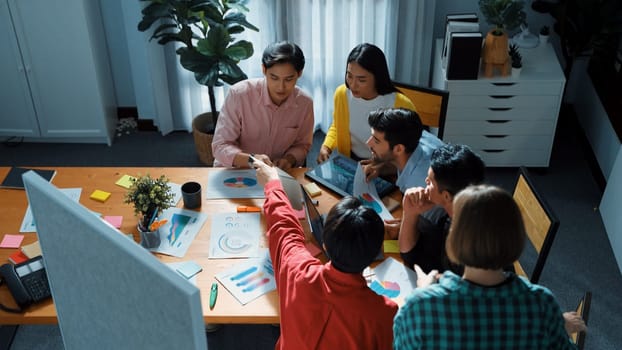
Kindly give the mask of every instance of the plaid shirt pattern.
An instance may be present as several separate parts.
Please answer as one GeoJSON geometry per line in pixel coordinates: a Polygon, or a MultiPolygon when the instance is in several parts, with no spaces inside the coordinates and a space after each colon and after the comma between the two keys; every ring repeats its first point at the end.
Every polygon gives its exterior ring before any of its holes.
{"type": "Polygon", "coordinates": [[[426,288],[416,289],[407,299],[405,305],[401,307],[394,321],[394,349],[575,349],[564,329],[564,322],[561,310],[553,295],[547,288],[532,284],[525,279],[511,273],[503,284],[492,287],[485,287],[467,281],[451,272],[445,272],[439,283],[426,288]]]}

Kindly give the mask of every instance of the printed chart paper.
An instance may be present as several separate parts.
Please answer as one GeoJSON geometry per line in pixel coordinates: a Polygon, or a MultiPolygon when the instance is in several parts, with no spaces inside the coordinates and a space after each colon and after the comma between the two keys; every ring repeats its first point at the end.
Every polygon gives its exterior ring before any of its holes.
{"type": "Polygon", "coordinates": [[[217,171],[211,172],[208,177],[208,181],[206,189],[206,199],[237,198],[265,198],[263,187],[257,181],[255,169],[238,170],[224,169],[217,171]]]}
{"type": "Polygon", "coordinates": [[[212,217],[211,235],[209,249],[209,258],[234,258],[259,257],[259,247],[262,231],[260,221],[260,213],[214,213],[212,217]]]}
{"type": "Polygon", "coordinates": [[[161,253],[178,257],[182,257],[186,254],[187,250],[194,239],[207,219],[207,214],[179,208],[169,208],[163,212],[160,220],[165,219],[168,221],[158,230],[161,242],[158,247],[151,248],[150,251],[161,253]]]}
{"type": "MultiPolygon", "coordinates": [[[[20,232],[24,233],[27,232],[36,232],[36,225],[31,211],[30,204],[26,210],[20,229],[20,232]]],[[[58,189],[65,195],[72,200],[79,202],[80,197],[82,188],[66,188],[64,189],[58,189]]]]}
{"type": "Polygon", "coordinates": [[[260,296],[276,289],[276,285],[273,267],[267,249],[264,249],[261,258],[255,258],[246,260],[220,273],[215,275],[215,277],[243,306],[260,296]]]}
{"type": "Polygon", "coordinates": [[[387,297],[391,299],[400,299],[402,300],[412,292],[416,286],[417,276],[415,272],[407,267],[403,264],[392,257],[389,257],[372,270],[374,275],[371,278],[371,282],[368,286],[376,293],[387,297]]]}
{"type": "Polygon", "coordinates": [[[367,207],[371,208],[378,213],[383,220],[390,220],[394,218],[379,197],[376,188],[372,182],[366,182],[364,172],[360,163],[359,163],[354,177],[353,190],[353,195],[359,199],[367,207]]]}

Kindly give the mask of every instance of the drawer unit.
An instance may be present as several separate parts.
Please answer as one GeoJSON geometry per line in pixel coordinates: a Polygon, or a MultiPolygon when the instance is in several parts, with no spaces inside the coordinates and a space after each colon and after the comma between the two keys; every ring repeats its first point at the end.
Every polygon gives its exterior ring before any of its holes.
{"type": "Polygon", "coordinates": [[[520,49],[523,56],[523,67],[520,77],[499,77],[485,78],[481,73],[477,80],[447,80],[445,71],[440,63],[440,49],[442,41],[437,40],[436,44],[433,80],[433,87],[450,91],[444,134],[444,142],[468,144],[473,150],[478,152],[488,166],[519,166],[548,167],[565,82],[565,78],[554,52],[550,44],[532,49],[520,49]]]}

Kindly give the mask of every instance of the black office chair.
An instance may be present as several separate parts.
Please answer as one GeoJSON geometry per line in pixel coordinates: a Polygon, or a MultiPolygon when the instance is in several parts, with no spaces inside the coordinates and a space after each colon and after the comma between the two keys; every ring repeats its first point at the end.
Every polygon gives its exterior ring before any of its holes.
{"type": "Polygon", "coordinates": [[[437,137],[442,140],[443,136],[449,96],[449,91],[426,87],[406,84],[398,82],[394,82],[395,86],[412,101],[419,115],[424,126],[431,128],[437,128],[438,132],[437,137]]]}
{"type": "Polygon", "coordinates": [[[526,168],[520,166],[516,183],[513,194],[513,197],[521,211],[526,231],[530,242],[538,254],[535,266],[529,275],[524,270],[518,261],[514,262],[514,267],[517,274],[527,277],[533,283],[537,283],[539,279],[557,231],[559,227],[559,221],[554,213],[544,199],[536,190],[526,168]]]}

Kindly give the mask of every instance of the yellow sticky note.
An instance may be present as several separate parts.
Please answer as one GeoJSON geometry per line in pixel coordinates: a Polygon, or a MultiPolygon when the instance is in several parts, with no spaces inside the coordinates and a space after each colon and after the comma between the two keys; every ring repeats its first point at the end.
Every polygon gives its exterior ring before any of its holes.
{"type": "Polygon", "coordinates": [[[314,197],[320,195],[322,191],[321,190],[315,183],[311,182],[304,185],[304,187],[308,194],[312,197],[314,197]]]}
{"type": "Polygon", "coordinates": [[[384,240],[383,244],[383,248],[385,253],[399,253],[399,247],[398,240],[384,240]]]}
{"type": "Polygon", "coordinates": [[[115,184],[128,189],[131,187],[133,179],[135,179],[135,178],[131,176],[126,174],[127,175],[123,175],[115,184]]]}
{"type": "Polygon", "coordinates": [[[90,196],[91,199],[96,200],[102,202],[104,202],[110,197],[111,193],[100,190],[95,190],[90,196]]]}

